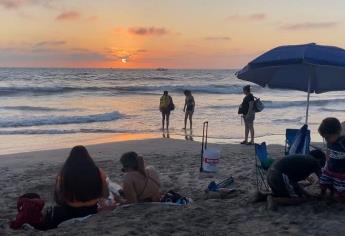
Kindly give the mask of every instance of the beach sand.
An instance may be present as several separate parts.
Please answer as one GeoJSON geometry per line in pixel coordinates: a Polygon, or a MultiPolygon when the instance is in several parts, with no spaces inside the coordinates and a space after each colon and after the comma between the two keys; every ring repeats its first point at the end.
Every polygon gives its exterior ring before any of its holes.
{"type": "MultiPolygon", "coordinates": [[[[338,235],[345,232],[343,214],[345,206],[337,203],[329,205],[324,202],[315,202],[293,207],[279,207],[277,211],[269,211],[265,202],[252,204],[251,200],[255,191],[254,147],[231,144],[210,146],[221,149],[221,159],[218,174],[211,179],[199,174],[200,152],[201,143],[188,141],[167,139],[151,139],[153,140],[132,141],[102,144],[87,146],[92,156],[98,165],[105,170],[112,181],[120,183],[122,174],[119,159],[122,153],[133,150],[143,154],[147,163],[154,166],[160,174],[163,190],[174,190],[193,199],[193,204],[188,206],[173,206],[153,204],[146,204],[117,209],[111,212],[104,212],[96,215],[85,221],[45,232],[30,230],[11,231],[8,226],[8,220],[14,218],[16,214],[16,200],[19,195],[28,192],[35,192],[40,194],[46,201],[47,206],[52,204],[54,178],[67,156],[69,149],[35,152],[9,155],[0,157],[0,204],[1,208],[0,225],[0,235],[172,235],[291,235],[338,235]],[[216,199],[205,197],[204,190],[211,180],[220,180],[231,175],[234,177],[237,190],[225,199],[216,199]]],[[[283,146],[269,146],[269,151],[272,156],[282,156],[283,146]]]]}

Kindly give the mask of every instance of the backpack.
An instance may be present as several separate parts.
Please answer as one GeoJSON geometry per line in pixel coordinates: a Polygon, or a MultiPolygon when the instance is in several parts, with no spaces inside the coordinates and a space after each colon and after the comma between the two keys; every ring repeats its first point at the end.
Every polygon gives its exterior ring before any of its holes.
{"type": "Polygon", "coordinates": [[[34,227],[34,228],[39,229],[42,227],[43,223],[43,217],[42,210],[44,206],[44,200],[42,200],[38,194],[32,193],[28,193],[19,197],[17,201],[17,208],[18,212],[15,220],[11,221],[9,226],[13,229],[20,229],[20,227],[24,224],[29,224],[34,227]]]}
{"type": "Polygon", "coordinates": [[[169,106],[168,107],[170,111],[171,111],[175,110],[175,106],[171,97],[169,95],[170,101],[169,106]]]}
{"type": "Polygon", "coordinates": [[[160,100],[159,107],[161,110],[165,110],[169,108],[171,102],[171,98],[172,97],[163,95],[160,100]]]}
{"type": "Polygon", "coordinates": [[[176,192],[172,190],[171,190],[164,194],[165,195],[161,198],[161,202],[165,202],[174,203],[182,205],[187,205],[191,203],[191,200],[186,197],[184,197],[176,192]]]}
{"type": "Polygon", "coordinates": [[[255,112],[260,112],[264,109],[264,105],[261,101],[260,98],[254,97],[254,102],[253,107],[255,112]]]}

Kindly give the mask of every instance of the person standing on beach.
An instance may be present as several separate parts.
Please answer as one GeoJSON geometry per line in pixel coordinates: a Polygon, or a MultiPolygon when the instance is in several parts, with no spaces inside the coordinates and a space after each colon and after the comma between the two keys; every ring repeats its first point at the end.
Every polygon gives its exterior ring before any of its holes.
{"type": "Polygon", "coordinates": [[[169,120],[171,111],[175,108],[172,98],[168,93],[168,91],[164,91],[163,95],[160,99],[160,102],[159,109],[162,115],[162,130],[164,130],[165,126],[165,122],[167,131],[169,128],[169,120]]]}
{"type": "Polygon", "coordinates": [[[192,119],[194,111],[195,105],[195,101],[190,90],[185,90],[184,93],[185,97],[186,95],[185,102],[185,103],[183,111],[185,112],[184,129],[186,130],[187,123],[187,119],[189,118],[190,124],[190,130],[192,130],[192,119]]]}
{"type": "Polygon", "coordinates": [[[239,113],[242,114],[243,120],[244,118],[245,128],[245,138],[243,142],[241,142],[241,144],[252,145],[254,144],[254,121],[255,117],[254,104],[254,97],[251,91],[250,85],[247,85],[243,87],[243,92],[245,96],[241,105],[239,113]],[[248,136],[250,131],[250,133],[251,139],[249,143],[248,141],[248,136]]]}

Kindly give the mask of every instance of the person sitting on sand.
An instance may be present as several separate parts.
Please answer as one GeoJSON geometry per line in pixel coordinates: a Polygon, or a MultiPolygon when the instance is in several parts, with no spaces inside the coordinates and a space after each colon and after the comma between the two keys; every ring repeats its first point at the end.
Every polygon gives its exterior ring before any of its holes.
{"type": "Polygon", "coordinates": [[[105,174],[94,162],[84,146],[74,146],[71,151],[60,172],[57,177],[55,187],[55,201],[58,205],[49,209],[44,218],[44,224],[46,229],[55,228],[62,222],[72,218],[83,217],[88,215],[97,213],[98,209],[97,203],[104,198],[107,198],[109,194],[105,174]]]}
{"type": "Polygon", "coordinates": [[[306,180],[311,174],[315,173],[319,177],[321,174],[321,168],[324,166],[326,158],[324,153],[319,150],[314,150],[310,152],[310,155],[293,155],[285,157],[279,160],[276,160],[268,170],[267,181],[272,191],[271,198],[267,199],[273,201],[273,204],[284,205],[291,205],[301,203],[305,201],[309,198],[313,197],[313,195],[305,190],[298,182],[301,181],[306,180]]]}
{"type": "Polygon", "coordinates": [[[338,119],[331,117],[328,118],[324,119],[320,125],[318,130],[321,136],[324,138],[327,143],[327,160],[326,165],[322,172],[320,179],[320,184],[322,191],[323,197],[329,189],[332,197],[335,192],[338,196],[345,197],[345,136],[341,136],[342,128],[341,124],[338,119]]]}
{"type": "Polygon", "coordinates": [[[184,93],[185,97],[186,95],[184,108],[183,110],[185,113],[184,125],[184,129],[186,129],[187,124],[187,120],[189,117],[190,124],[190,128],[192,131],[192,119],[194,111],[195,105],[195,101],[190,90],[185,90],[184,93]]]}
{"type": "Polygon", "coordinates": [[[130,203],[153,202],[160,202],[160,181],[158,175],[153,167],[145,167],[143,158],[134,152],[129,152],[122,155],[120,161],[123,166],[122,171],[125,173],[122,186],[123,188],[123,196],[126,201],[121,203],[130,203]]]}
{"type": "Polygon", "coordinates": [[[171,111],[175,109],[174,104],[172,98],[168,93],[168,91],[164,91],[163,95],[160,99],[160,102],[159,109],[162,115],[162,130],[164,130],[165,126],[165,121],[166,123],[166,129],[169,130],[169,120],[171,111]]]}

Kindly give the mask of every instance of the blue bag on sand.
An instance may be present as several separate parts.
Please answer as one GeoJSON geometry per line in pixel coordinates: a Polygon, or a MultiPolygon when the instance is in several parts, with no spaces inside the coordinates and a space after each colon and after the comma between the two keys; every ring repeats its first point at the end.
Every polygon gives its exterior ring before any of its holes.
{"type": "Polygon", "coordinates": [[[208,186],[207,190],[210,191],[218,191],[219,189],[216,183],[214,182],[216,181],[214,181],[210,182],[210,184],[208,186]]]}
{"type": "Polygon", "coordinates": [[[193,202],[192,201],[190,198],[188,198],[183,196],[172,190],[171,190],[164,194],[165,195],[161,198],[161,202],[166,202],[173,203],[181,205],[187,205],[193,202]]]}
{"type": "Polygon", "coordinates": [[[226,188],[233,184],[234,180],[232,176],[228,178],[217,184],[215,181],[210,182],[206,191],[211,191],[215,192],[219,191],[220,188],[226,188]]]}

